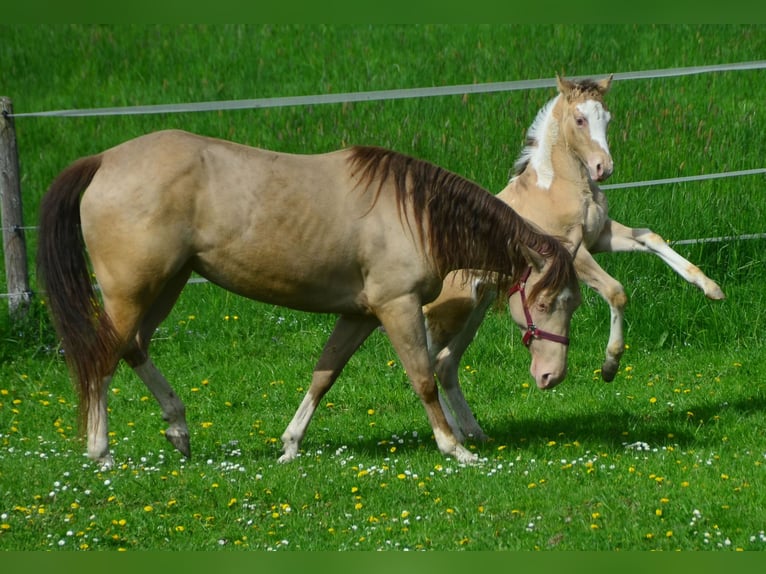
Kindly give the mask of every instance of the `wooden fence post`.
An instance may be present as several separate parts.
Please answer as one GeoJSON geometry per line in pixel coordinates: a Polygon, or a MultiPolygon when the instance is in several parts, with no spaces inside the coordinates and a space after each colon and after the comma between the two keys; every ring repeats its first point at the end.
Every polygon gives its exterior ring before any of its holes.
{"type": "Polygon", "coordinates": [[[11,320],[19,319],[26,315],[30,304],[30,294],[25,236],[24,231],[17,144],[13,116],[12,101],[6,97],[0,97],[0,205],[2,213],[2,233],[5,268],[9,298],[9,313],[11,320]]]}

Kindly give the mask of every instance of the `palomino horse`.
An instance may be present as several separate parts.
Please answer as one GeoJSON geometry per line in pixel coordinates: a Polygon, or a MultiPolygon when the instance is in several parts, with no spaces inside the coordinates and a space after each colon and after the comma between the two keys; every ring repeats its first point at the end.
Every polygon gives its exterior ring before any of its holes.
{"type": "MultiPolygon", "coordinates": [[[[606,197],[596,184],[612,175],[613,165],[606,134],[610,116],[603,99],[611,84],[610,76],[602,80],[574,82],[557,77],[558,94],[541,109],[528,131],[526,145],[515,165],[515,175],[497,196],[546,232],[563,237],[579,247],[575,254],[575,266],[580,279],[600,294],[611,309],[611,329],[601,373],[604,380],[612,381],[617,371],[624,348],[623,321],[624,307],[627,301],[623,286],[600,267],[593,257],[592,253],[636,251],[655,254],[687,281],[697,286],[711,299],[721,299],[725,297],[719,286],[694,265],[677,253],[657,234],[648,229],[630,228],[609,218],[606,197]]],[[[440,296],[425,309],[429,341],[437,375],[444,391],[439,398],[454,430],[479,438],[486,438],[459,388],[458,369],[460,358],[473,338],[497,292],[476,279],[472,285],[449,275],[440,296]]],[[[510,297],[511,311],[516,315],[523,300],[523,291],[520,297],[510,297]]]]}
{"type": "MultiPolygon", "coordinates": [[[[532,308],[534,322],[566,337],[571,316],[579,302],[579,286],[571,255],[559,241],[528,224],[506,204],[477,185],[432,164],[379,148],[359,147],[318,155],[295,155],[268,151],[179,131],[148,134],[71,164],[52,184],[42,203],[38,261],[52,316],[78,386],[89,457],[106,465],[113,463],[108,445],[106,391],[119,360],[124,359],[156,397],[168,426],[165,437],[184,455],[191,456],[184,405],[149,357],[150,340],[157,326],[166,318],[193,270],[226,290],[254,299],[310,312],[334,313],[340,316],[314,370],[310,388],[284,433],[282,463],[294,458],[317,405],[356,350],[377,326],[383,325],[425,409],[440,452],[466,463],[477,458],[456,440],[439,402],[427,340],[422,307],[438,295],[446,275],[453,270],[477,269],[483,279],[497,285],[512,284],[530,267],[530,300],[546,303],[532,308]],[[101,305],[91,283],[83,241],[101,291],[101,305]]],[[[559,379],[566,368],[566,351],[553,344],[530,349],[541,377],[559,379]]],[[[515,319],[527,324],[521,312],[515,319]]]]}

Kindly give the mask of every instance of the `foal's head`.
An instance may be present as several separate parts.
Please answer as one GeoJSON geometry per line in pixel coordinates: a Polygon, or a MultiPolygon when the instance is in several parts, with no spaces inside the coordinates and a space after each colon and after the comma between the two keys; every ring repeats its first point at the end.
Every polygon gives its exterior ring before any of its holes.
{"type": "Polygon", "coordinates": [[[588,80],[572,81],[557,76],[557,86],[560,94],[553,113],[559,118],[560,135],[565,142],[568,150],[578,158],[587,171],[591,181],[605,181],[613,172],[613,161],[610,153],[606,134],[611,115],[604,103],[603,97],[609,89],[613,76],[597,81],[588,80]]]}

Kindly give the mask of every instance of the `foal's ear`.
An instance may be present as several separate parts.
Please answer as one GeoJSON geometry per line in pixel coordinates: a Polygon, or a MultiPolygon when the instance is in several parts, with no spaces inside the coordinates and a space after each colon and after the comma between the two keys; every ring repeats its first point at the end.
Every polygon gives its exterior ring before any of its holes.
{"type": "Polygon", "coordinates": [[[557,73],[556,78],[557,88],[560,93],[565,94],[571,91],[574,86],[574,82],[571,81],[564,78],[557,73]]]}
{"type": "Polygon", "coordinates": [[[545,258],[541,254],[525,245],[520,245],[521,252],[525,259],[537,272],[541,272],[545,264],[545,258]]]}
{"type": "Polygon", "coordinates": [[[601,80],[596,83],[601,94],[606,94],[610,88],[613,78],[614,74],[610,74],[608,77],[601,80]]]}

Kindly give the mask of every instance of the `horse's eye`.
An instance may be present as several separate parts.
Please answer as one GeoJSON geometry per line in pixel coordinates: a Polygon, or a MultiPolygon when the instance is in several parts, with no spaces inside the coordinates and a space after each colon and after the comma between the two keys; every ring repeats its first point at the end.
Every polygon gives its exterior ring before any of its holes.
{"type": "Polygon", "coordinates": [[[583,117],[577,117],[576,120],[576,125],[579,127],[583,127],[587,122],[587,120],[583,117]]]}

